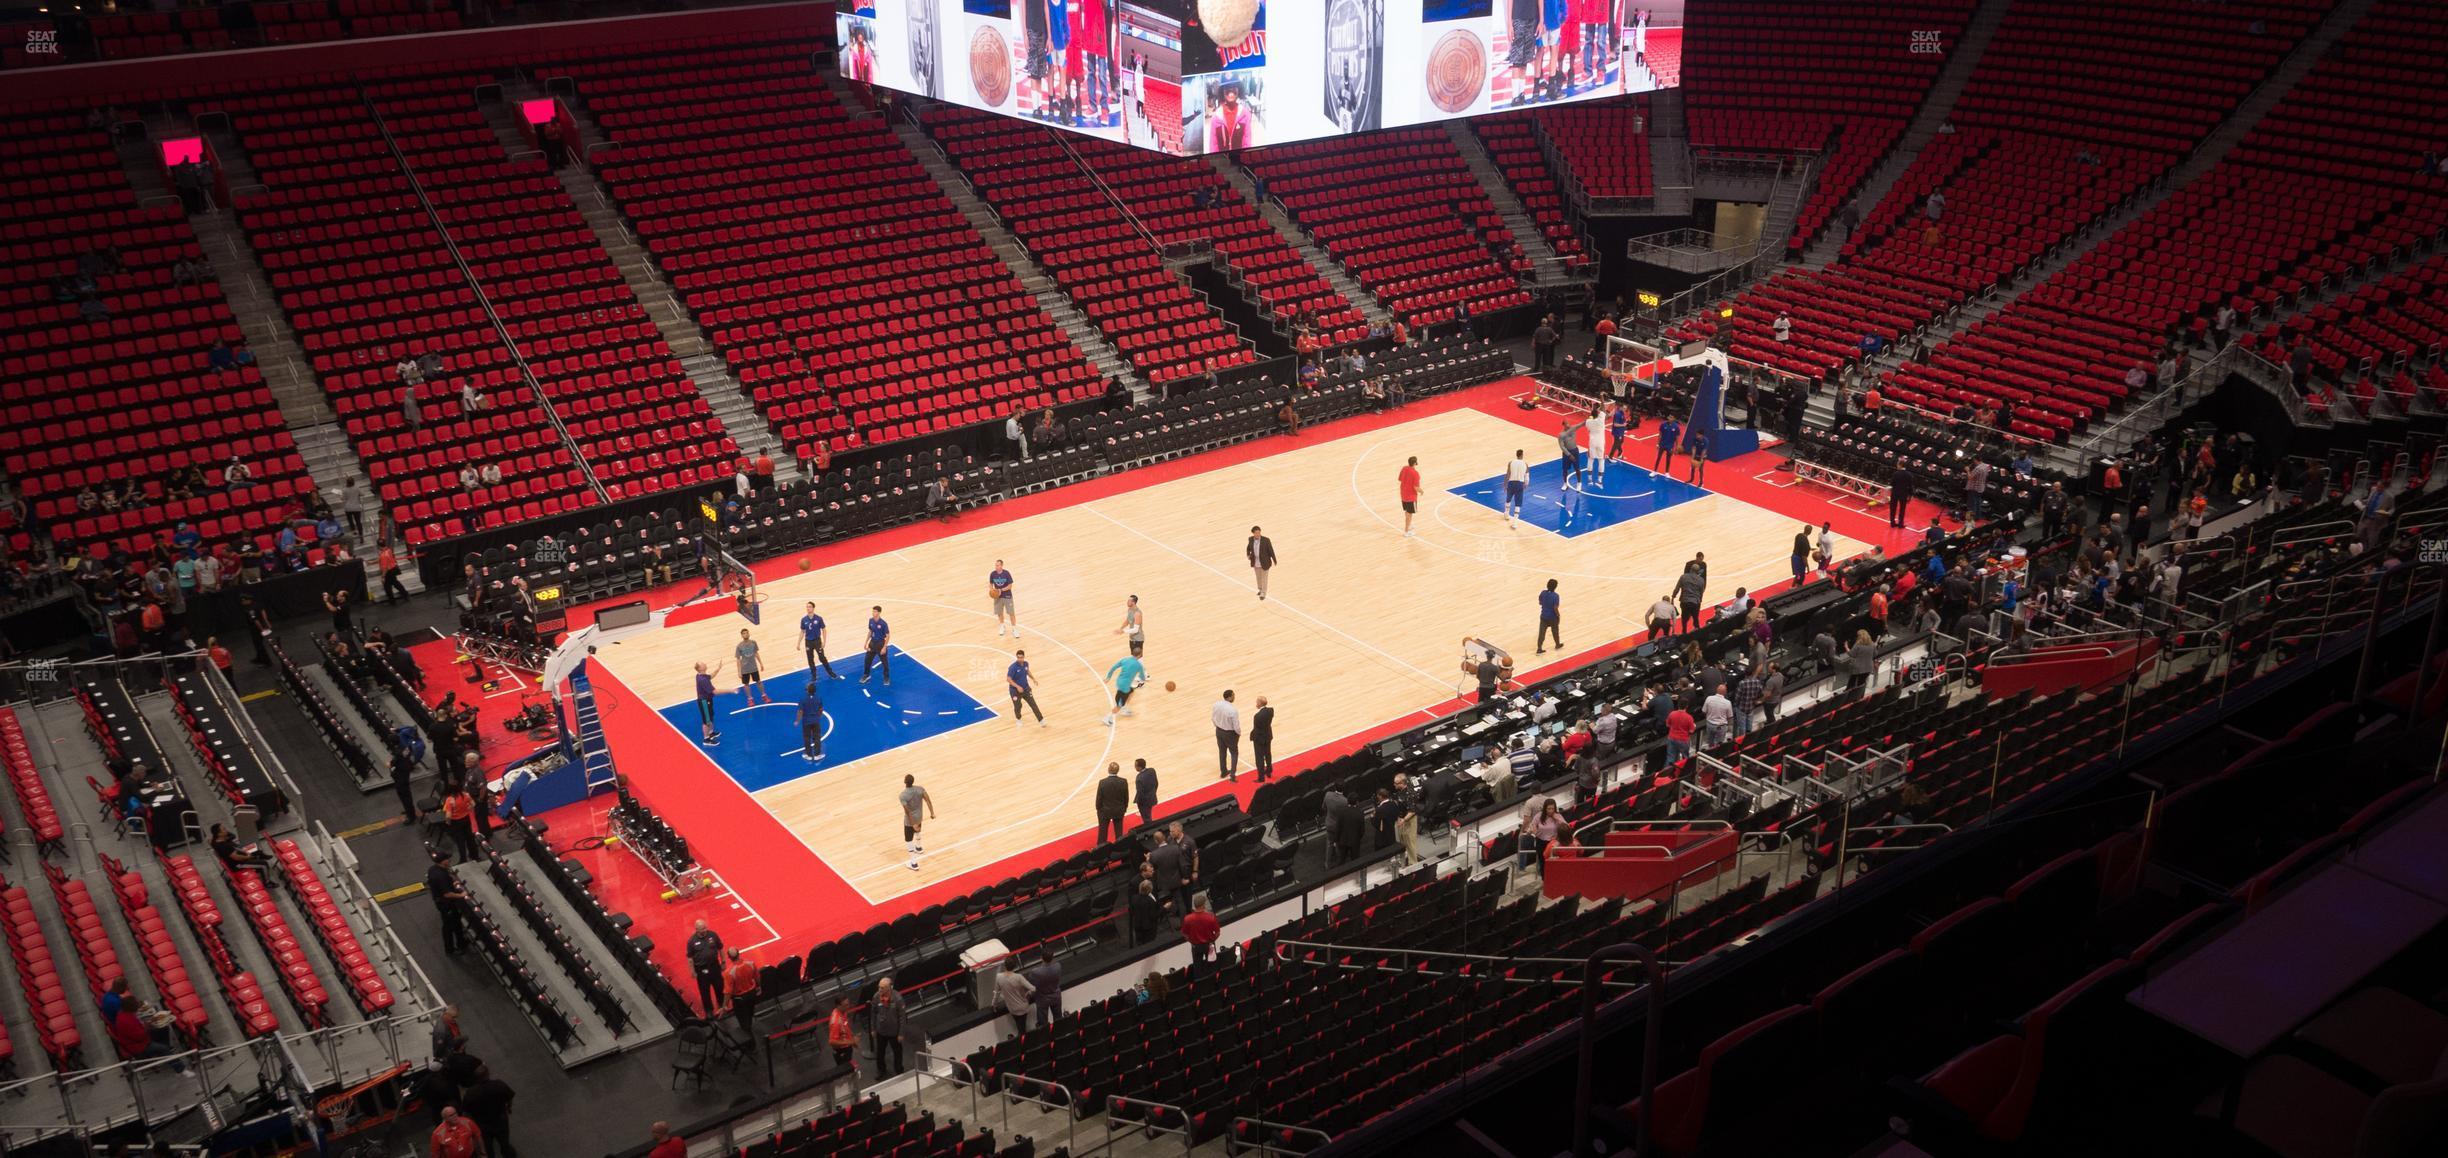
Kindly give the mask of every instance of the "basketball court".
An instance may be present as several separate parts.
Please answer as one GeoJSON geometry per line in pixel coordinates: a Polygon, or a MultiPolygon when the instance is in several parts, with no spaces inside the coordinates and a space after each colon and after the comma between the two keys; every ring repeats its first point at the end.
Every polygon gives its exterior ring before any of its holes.
{"type": "MultiPolygon", "coordinates": [[[[1565,486],[1550,412],[1514,409],[1519,380],[1083,484],[829,548],[802,571],[794,557],[760,565],[761,626],[728,613],[603,644],[592,667],[613,754],[635,790],[683,831],[749,910],[786,936],[830,935],[955,895],[1088,844],[1094,786],[1108,763],[1145,759],[1158,770],[1167,811],[1255,786],[1245,742],[1238,784],[1221,781],[1209,708],[1231,687],[1246,719],[1259,695],[1277,707],[1274,753],[1280,775],[1459,708],[1475,682],[1460,665],[1466,635],[1509,649],[1523,677],[1642,632],[1644,613],[1698,551],[1708,554],[1711,602],[1783,584],[1794,531],[1834,514],[1819,498],[1760,484],[1772,452],[1711,465],[1709,475],[1744,498],[1616,462],[1603,479],[1565,486]],[[1118,629],[1130,594],[1144,609],[1149,685],[1110,728],[1105,673],[1128,649],[1118,629]],[[912,775],[937,803],[918,869],[909,868],[895,795],[912,775]],[[1026,648],[1047,723],[1014,722],[1004,676],[1016,648],[1026,648]],[[730,662],[744,626],[760,644],[772,704],[747,705],[730,662]],[[985,578],[999,559],[1011,570],[1022,637],[998,636],[985,578]],[[692,666],[720,662],[717,745],[699,739],[692,666]],[[891,630],[891,681],[861,679],[867,615],[878,605],[891,630]],[[1536,654],[1537,592],[1558,580],[1567,652],[1536,654]],[[1519,448],[1534,465],[1524,516],[1508,524],[1498,495],[1505,464],[1519,448]],[[797,633],[809,602],[826,619],[833,680],[807,670],[797,633]],[[1262,602],[1242,553],[1251,526],[1263,526],[1281,558],[1262,602]],[[826,729],[821,759],[803,752],[796,707],[812,685],[823,699],[826,729]],[[1395,474],[1416,455],[1424,484],[1413,537],[1404,537],[1395,474]]],[[[1840,556],[1888,533],[1875,519],[1837,514],[1840,556]]],[[[682,585],[649,596],[660,607],[694,592],[682,585]]],[[[1645,466],[1655,448],[1640,440],[1628,456],[1645,466]]]]}

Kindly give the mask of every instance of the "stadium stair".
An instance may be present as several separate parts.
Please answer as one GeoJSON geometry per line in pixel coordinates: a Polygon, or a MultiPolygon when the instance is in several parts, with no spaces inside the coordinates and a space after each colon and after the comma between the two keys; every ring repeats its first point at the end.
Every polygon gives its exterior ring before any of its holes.
{"type": "MultiPolygon", "coordinates": [[[[215,206],[207,212],[190,214],[188,218],[225,298],[315,485],[335,505],[352,480],[370,500],[377,492],[337,422],[327,399],[315,383],[307,358],[277,303],[254,252],[228,206],[215,206]]],[[[120,144],[123,163],[142,196],[175,196],[160,187],[157,140],[196,131],[211,139],[231,187],[238,188],[256,181],[242,145],[225,130],[166,121],[147,122],[148,139],[120,144]]],[[[370,589],[381,583],[375,560],[379,519],[367,521],[365,533],[354,537],[356,553],[365,558],[370,589]]],[[[404,573],[412,591],[421,589],[410,568],[404,573]]]]}
{"type": "Polygon", "coordinates": [[[1687,216],[1692,212],[1695,175],[1683,95],[1679,89],[1665,89],[1650,93],[1649,136],[1652,151],[1653,201],[1649,214],[1673,217],[1687,216]]]}
{"type": "Polygon", "coordinates": [[[964,175],[940,147],[917,126],[905,120],[894,119],[891,130],[1012,273],[1106,378],[1121,379],[1142,399],[1151,395],[1146,382],[1137,374],[1129,362],[1035,260],[977,195],[964,175]]]}
{"type": "Polygon", "coordinates": [[[1285,215],[1279,203],[1260,200],[1248,172],[1228,155],[1210,155],[1209,162],[1247,200],[1258,207],[1260,213],[1286,243],[1290,245],[1340,293],[1362,311],[1373,326],[1389,325],[1392,317],[1375,297],[1285,215]]]}
{"type": "MultiPolygon", "coordinates": [[[[590,169],[577,165],[563,165],[553,174],[654,325],[711,411],[738,444],[742,457],[770,456],[778,479],[796,480],[801,477],[798,464],[695,322],[679,304],[670,285],[637,240],[633,229],[612,202],[590,169]]],[[[514,120],[520,101],[546,95],[532,81],[505,82],[502,99],[485,106],[485,116],[508,152],[530,151],[523,131],[514,120]]],[[[586,134],[582,127],[579,148],[584,149],[586,134]]]]}
{"type": "Polygon", "coordinates": [[[1445,121],[1446,131],[1466,165],[1496,209],[1521,250],[1532,261],[1531,287],[1552,302],[1562,295],[1576,303],[1593,289],[1596,270],[1587,264],[1573,265],[1550,244],[1531,213],[1518,197],[1468,120],[1445,121]]]}
{"type": "MultiPolygon", "coordinates": [[[[1847,199],[1864,207],[1875,206],[1891,190],[1943,124],[2005,16],[2012,0],[1981,0],[1910,124],[1882,161],[1847,199]]],[[[1801,264],[1816,270],[1835,260],[1845,239],[1841,229],[1824,229],[1802,254],[1801,264]]]]}

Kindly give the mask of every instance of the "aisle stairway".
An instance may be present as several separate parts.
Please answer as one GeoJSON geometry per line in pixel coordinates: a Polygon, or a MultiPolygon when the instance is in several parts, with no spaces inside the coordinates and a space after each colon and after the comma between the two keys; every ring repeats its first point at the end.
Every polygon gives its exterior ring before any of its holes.
{"type": "MultiPolygon", "coordinates": [[[[1958,43],[1953,46],[1915,116],[1895,145],[1852,195],[1851,202],[1865,214],[1890,191],[1944,124],[2010,7],[2012,0],[1980,0],[1958,43]]],[[[1831,227],[1821,232],[1802,255],[1801,264],[1811,268],[1822,268],[1836,259],[1846,238],[1843,230],[1831,227]]]]}
{"type": "Polygon", "coordinates": [[[1290,245],[1335,289],[1358,308],[1373,326],[1391,325],[1391,315],[1375,297],[1295,224],[1277,203],[1260,197],[1250,174],[1229,155],[1210,155],[1209,163],[1253,205],[1284,240],[1290,245]]]}
{"type": "Polygon", "coordinates": [[[1651,214],[1669,217],[1687,216],[1692,213],[1695,176],[1683,96],[1681,89],[1662,89],[1650,94],[1648,134],[1651,149],[1654,196],[1651,214]]]}
{"type": "Polygon", "coordinates": [[[1121,380],[1143,399],[1149,395],[1147,384],[1094,324],[1087,318],[975,193],[963,175],[934,141],[905,119],[897,117],[891,122],[893,132],[1004,264],[1090,360],[1102,377],[1121,380]]]}

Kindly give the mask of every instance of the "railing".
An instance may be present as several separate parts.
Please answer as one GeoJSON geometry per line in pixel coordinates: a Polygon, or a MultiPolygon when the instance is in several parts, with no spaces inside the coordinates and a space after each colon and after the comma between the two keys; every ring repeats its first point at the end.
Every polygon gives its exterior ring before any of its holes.
{"type": "Polygon", "coordinates": [[[574,464],[599,502],[611,502],[611,495],[594,470],[585,449],[572,434],[550,402],[551,394],[536,376],[510,328],[495,309],[490,298],[459,247],[448,221],[440,214],[372,97],[364,96],[363,105],[382,134],[396,164],[469,289],[534,394],[534,403],[571,453],[574,464]]]}
{"type": "Polygon", "coordinates": [[[1314,1128],[1270,1121],[1262,1117],[1241,1116],[1234,1119],[1232,1124],[1237,1152],[1296,1158],[1333,1141],[1331,1136],[1314,1128]],[[1315,1145],[1299,1149],[1274,1145],[1274,1137],[1278,1134],[1300,1135],[1317,1139],[1315,1145]],[[1244,1138],[1244,1126],[1249,1127],[1244,1138]]]}
{"type": "Polygon", "coordinates": [[[1077,1110],[1076,1096],[1065,1084],[1011,1072],[1005,1076],[1002,1087],[998,1092],[1002,1100],[1002,1124],[1006,1137],[1010,1132],[1010,1108],[1016,1102],[1024,1102],[1061,1117],[1064,1123],[1064,1148],[1073,1155],[1079,1154],[1075,1127],[1082,1114],[1077,1110]],[[1060,1101],[1017,1092],[1014,1087],[1023,1084],[1060,1093],[1060,1101]]]}
{"type": "Polygon", "coordinates": [[[1186,1107],[1119,1095],[1108,1095],[1102,1109],[1107,1137],[1101,1147],[1108,1156],[1114,1153],[1117,1133],[1114,1105],[1119,1102],[1131,1103],[1140,1108],[1140,1117],[1131,1124],[1142,1127],[1152,1134],[1167,1134],[1177,1136],[1181,1141],[1186,1156],[1194,1150],[1195,1142],[1190,1127],[1186,1107]],[[1177,1128],[1157,1125],[1154,1120],[1155,1111],[1169,1111],[1180,1124],[1177,1128]]]}
{"type": "Polygon", "coordinates": [[[2114,455],[2130,449],[2174,414],[2215,388],[2231,372],[2257,381],[2255,364],[2266,369],[2279,385],[2274,391],[2297,426],[2310,425],[2309,410],[2282,371],[2237,340],[2203,363],[2187,362],[2186,370],[2156,393],[2131,408],[2115,422],[2098,429],[2074,444],[2084,457],[2114,455]]]}
{"type": "Polygon", "coordinates": [[[1101,178],[1064,133],[1047,127],[1044,132],[1054,142],[1151,249],[1162,255],[1169,255],[1166,243],[1162,242],[1101,178]]]}
{"type": "MultiPolygon", "coordinates": [[[[1470,972],[1484,980],[1520,985],[1562,983],[1550,977],[1508,976],[1505,970],[1517,966],[1568,966],[1580,964],[1583,959],[1484,954],[1279,939],[1273,943],[1273,954],[1279,962],[1356,971],[1460,975],[1460,970],[1441,970],[1433,967],[1440,961],[1485,966],[1470,972]],[[1344,964],[1332,959],[1344,955],[1374,958],[1367,964],[1344,964]],[[1325,955],[1325,960],[1309,960],[1292,955],[1287,950],[1315,951],[1325,955]],[[1390,967],[1379,963],[1387,959],[1399,959],[1400,965],[1390,967]]],[[[1629,987],[1629,983],[1601,982],[1629,987]]]]}

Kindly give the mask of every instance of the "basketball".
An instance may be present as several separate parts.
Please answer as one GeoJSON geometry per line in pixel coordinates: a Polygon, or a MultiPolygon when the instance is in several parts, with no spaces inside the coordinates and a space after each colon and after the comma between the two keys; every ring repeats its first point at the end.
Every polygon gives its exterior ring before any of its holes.
{"type": "Polygon", "coordinates": [[[1164,686],[1166,691],[1169,693],[1176,690],[1176,685],[1174,681],[1167,681],[1164,686]]]}
{"type": "Polygon", "coordinates": [[[812,560],[806,557],[800,557],[797,562],[798,571],[805,572],[811,569],[812,565],[812,560]]]}

